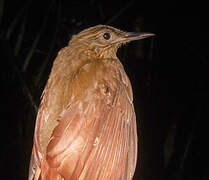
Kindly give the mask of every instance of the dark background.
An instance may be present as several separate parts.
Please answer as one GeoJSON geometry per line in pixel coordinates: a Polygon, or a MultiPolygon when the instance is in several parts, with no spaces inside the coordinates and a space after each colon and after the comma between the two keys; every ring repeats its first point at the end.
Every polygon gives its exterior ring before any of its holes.
{"type": "Polygon", "coordinates": [[[100,24],[107,24],[128,31],[142,31],[155,33],[156,37],[130,43],[119,50],[118,55],[123,64],[132,83],[134,94],[134,101],[137,117],[139,140],[139,154],[137,167],[134,179],[147,180],[162,180],[166,179],[173,180],[204,180],[209,179],[209,154],[208,109],[208,71],[209,65],[208,44],[208,31],[207,4],[200,1],[191,2],[187,1],[128,1],[88,0],[84,1],[68,0],[44,0],[40,1],[30,0],[26,1],[12,0],[0,0],[0,56],[1,68],[0,72],[1,84],[0,131],[1,135],[1,151],[0,155],[1,165],[1,173],[4,179],[27,179],[28,167],[32,145],[32,141],[36,114],[40,96],[50,72],[52,63],[58,51],[67,44],[72,35],[88,27],[100,24]]]}

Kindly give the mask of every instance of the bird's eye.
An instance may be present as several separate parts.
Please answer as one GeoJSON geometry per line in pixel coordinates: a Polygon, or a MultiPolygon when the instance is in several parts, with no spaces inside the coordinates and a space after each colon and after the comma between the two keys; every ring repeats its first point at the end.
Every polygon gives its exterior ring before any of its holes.
{"type": "Polygon", "coordinates": [[[110,33],[104,33],[103,36],[104,39],[109,40],[111,36],[110,33]]]}

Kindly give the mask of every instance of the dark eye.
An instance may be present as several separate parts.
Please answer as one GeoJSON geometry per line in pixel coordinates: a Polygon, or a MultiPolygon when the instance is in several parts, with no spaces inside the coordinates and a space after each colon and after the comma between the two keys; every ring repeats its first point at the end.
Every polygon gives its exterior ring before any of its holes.
{"type": "Polygon", "coordinates": [[[104,39],[109,40],[111,36],[110,33],[104,33],[103,36],[104,39]]]}

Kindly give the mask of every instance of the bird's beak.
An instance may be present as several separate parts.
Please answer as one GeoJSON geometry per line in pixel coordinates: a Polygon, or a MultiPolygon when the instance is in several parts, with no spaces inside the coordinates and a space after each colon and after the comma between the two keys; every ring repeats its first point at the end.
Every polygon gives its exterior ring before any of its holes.
{"type": "Polygon", "coordinates": [[[142,33],[132,32],[128,32],[126,33],[124,38],[131,41],[134,40],[138,40],[150,37],[156,35],[152,33],[148,33],[140,32],[142,33]]]}
{"type": "Polygon", "coordinates": [[[154,36],[156,35],[152,33],[139,32],[141,33],[133,32],[125,32],[127,33],[123,33],[125,34],[120,38],[118,40],[123,43],[124,41],[124,43],[136,40],[138,40],[154,36]]]}

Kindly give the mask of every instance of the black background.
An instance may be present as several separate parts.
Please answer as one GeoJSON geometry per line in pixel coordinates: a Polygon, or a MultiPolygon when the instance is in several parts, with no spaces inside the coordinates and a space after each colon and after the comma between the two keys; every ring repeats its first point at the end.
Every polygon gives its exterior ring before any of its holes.
{"type": "Polygon", "coordinates": [[[1,134],[1,149],[0,158],[2,167],[1,172],[5,179],[27,179],[28,166],[31,152],[36,113],[34,106],[38,106],[41,93],[48,77],[53,60],[59,50],[67,44],[72,35],[88,27],[100,24],[107,24],[128,31],[142,31],[156,33],[155,37],[131,43],[119,49],[118,55],[132,83],[134,94],[134,101],[137,117],[139,140],[139,155],[137,167],[134,179],[147,180],[161,180],[165,179],[174,180],[198,179],[203,180],[209,179],[209,159],[208,150],[209,136],[207,123],[208,119],[208,74],[209,63],[208,46],[208,31],[207,4],[200,1],[191,2],[187,1],[130,1],[126,0],[122,1],[93,0],[83,1],[57,0],[29,1],[10,0],[4,1],[4,5],[0,4],[1,11],[0,38],[0,55],[1,69],[0,73],[1,83],[1,116],[0,120],[1,134]],[[28,53],[33,48],[35,48],[25,72],[22,70],[28,53]],[[15,20],[17,23],[9,38],[6,36],[15,20]],[[22,41],[17,55],[14,54],[18,41],[22,36],[22,41]],[[39,43],[33,47],[41,28],[39,43]],[[43,67],[43,74],[38,78],[43,67]],[[42,27],[44,20],[46,25],[42,27]],[[46,67],[42,65],[46,62],[46,67]]]}

